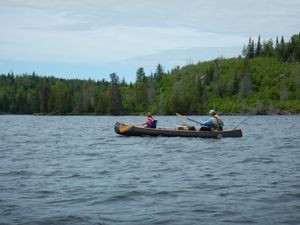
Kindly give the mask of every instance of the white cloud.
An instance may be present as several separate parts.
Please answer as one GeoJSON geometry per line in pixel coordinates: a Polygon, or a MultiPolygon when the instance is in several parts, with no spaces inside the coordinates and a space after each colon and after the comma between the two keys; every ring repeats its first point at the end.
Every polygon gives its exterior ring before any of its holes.
{"type": "MultiPolygon", "coordinates": [[[[296,0],[287,0],[282,2],[278,0],[264,0],[257,2],[246,0],[213,0],[209,1],[199,0],[128,0],[124,1],[118,0],[99,1],[93,0],[42,0],[9,0],[0,0],[0,27],[2,31],[0,38],[0,59],[69,63],[94,64],[116,63],[136,60],[136,63],[143,63],[140,59],[151,61],[183,60],[182,54],[190,54],[186,49],[209,48],[217,54],[205,51],[206,58],[219,54],[218,49],[235,49],[232,53],[247,43],[249,36],[256,38],[259,34],[264,39],[274,38],[278,35],[284,35],[286,40],[291,35],[299,32],[300,18],[299,14],[300,2],[296,0]],[[172,60],[166,52],[172,52],[172,60]]],[[[199,54],[199,60],[205,56],[199,54]]]]}
{"type": "Polygon", "coordinates": [[[56,62],[61,61],[71,63],[81,62],[88,63],[105,63],[123,60],[140,55],[148,55],[170,49],[178,49],[195,47],[216,46],[220,46],[240,45],[244,39],[239,36],[223,35],[221,44],[218,40],[218,35],[211,33],[201,33],[193,28],[177,27],[152,27],[148,26],[144,27],[132,26],[89,26],[89,22],[81,21],[76,18],[72,19],[65,13],[59,12],[55,14],[43,13],[36,9],[29,9],[26,12],[26,18],[19,13],[16,14],[10,25],[6,27],[6,35],[1,37],[2,43],[6,43],[2,52],[5,56],[10,58],[25,59],[56,62]],[[85,24],[87,27],[81,29],[85,24]]]}

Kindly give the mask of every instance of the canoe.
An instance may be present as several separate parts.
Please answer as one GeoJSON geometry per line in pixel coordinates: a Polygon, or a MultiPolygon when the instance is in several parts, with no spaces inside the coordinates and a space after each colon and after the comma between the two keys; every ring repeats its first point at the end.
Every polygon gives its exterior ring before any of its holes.
{"type": "Polygon", "coordinates": [[[128,136],[156,136],[177,137],[190,137],[211,138],[233,137],[242,137],[242,131],[239,129],[220,131],[207,131],[185,130],[170,129],[160,128],[147,128],[116,122],[114,129],[116,133],[121,135],[128,136]]]}

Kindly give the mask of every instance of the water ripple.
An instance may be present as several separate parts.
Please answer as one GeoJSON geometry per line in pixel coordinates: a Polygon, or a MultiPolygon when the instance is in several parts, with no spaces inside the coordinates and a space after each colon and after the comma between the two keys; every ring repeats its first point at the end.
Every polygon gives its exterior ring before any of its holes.
{"type": "MultiPolygon", "coordinates": [[[[249,118],[246,123],[241,125],[244,134],[242,138],[223,138],[219,140],[212,140],[195,138],[137,137],[123,137],[114,133],[113,125],[116,120],[132,124],[145,119],[139,116],[105,117],[89,116],[84,117],[36,116],[0,116],[0,224],[124,224],[213,224],[299,224],[300,178],[299,153],[300,134],[294,130],[299,130],[300,118],[292,116],[276,117],[253,116],[249,118]],[[293,124],[294,131],[290,129],[289,124],[293,124]]],[[[158,117],[160,126],[176,126],[179,118],[170,116],[158,117]]],[[[233,124],[237,124],[240,118],[233,116],[224,116],[224,122],[229,127],[233,124]]]]}

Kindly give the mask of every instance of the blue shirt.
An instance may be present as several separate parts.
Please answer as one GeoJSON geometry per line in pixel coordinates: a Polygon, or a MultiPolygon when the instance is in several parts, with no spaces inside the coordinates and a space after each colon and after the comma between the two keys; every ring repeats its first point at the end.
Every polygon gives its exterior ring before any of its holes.
{"type": "Polygon", "coordinates": [[[214,125],[214,122],[212,118],[209,118],[208,120],[200,122],[201,125],[206,126],[210,126],[214,125]]]}

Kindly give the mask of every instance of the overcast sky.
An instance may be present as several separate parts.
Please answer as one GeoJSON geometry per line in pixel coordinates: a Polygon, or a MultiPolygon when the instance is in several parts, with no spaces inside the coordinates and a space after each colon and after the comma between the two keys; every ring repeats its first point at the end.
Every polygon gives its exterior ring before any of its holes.
{"type": "Polygon", "coordinates": [[[259,34],[263,40],[284,36],[285,40],[289,40],[291,35],[300,33],[300,0],[262,0],[258,1],[248,0],[0,0],[0,73],[14,72],[14,74],[35,72],[40,75],[53,75],[57,77],[86,79],[90,78],[98,80],[104,78],[109,80],[109,74],[115,72],[122,80],[124,76],[126,81],[134,81],[137,68],[143,67],[147,74],[155,71],[155,67],[159,62],[167,70],[174,67],[216,58],[221,56],[226,57],[236,57],[241,54],[242,48],[247,43],[250,36],[256,40],[259,34]]]}

